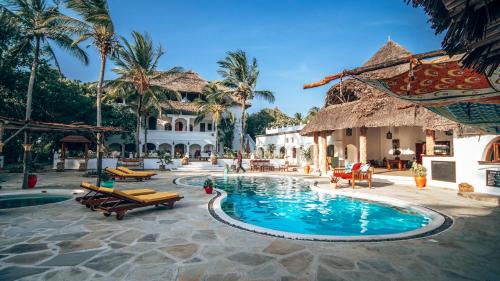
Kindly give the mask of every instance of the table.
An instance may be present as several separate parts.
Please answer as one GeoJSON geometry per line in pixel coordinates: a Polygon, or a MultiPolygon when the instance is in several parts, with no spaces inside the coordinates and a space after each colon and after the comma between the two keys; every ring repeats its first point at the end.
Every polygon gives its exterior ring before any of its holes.
{"type": "Polygon", "coordinates": [[[387,170],[390,171],[392,170],[392,165],[396,163],[399,171],[403,171],[405,166],[408,161],[409,160],[387,160],[387,170]]]}

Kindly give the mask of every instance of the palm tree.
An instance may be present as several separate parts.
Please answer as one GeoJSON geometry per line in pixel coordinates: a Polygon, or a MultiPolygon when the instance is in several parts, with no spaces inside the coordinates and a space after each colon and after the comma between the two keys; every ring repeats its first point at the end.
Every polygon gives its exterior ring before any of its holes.
{"type": "Polygon", "coordinates": [[[293,118],[294,118],[296,122],[300,124],[301,123],[303,122],[303,117],[301,113],[300,112],[296,112],[298,113],[295,113],[293,118]]]}
{"type": "Polygon", "coordinates": [[[102,126],[101,103],[103,88],[104,75],[106,66],[107,58],[116,54],[120,46],[115,32],[108,5],[106,0],[66,0],[66,6],[75,11],[82,17],[83,21],[78,21],[78,23],[81,28],[78,39],[74,41],[74,45],[87,40],[91,40],[93,45],[98,51],[100,58],[100,69],[97,87],[96,105],[97,117],[97,126],[102,126]]]}
{"type": "Polygon", "coordinates": [[[225,92],[223,91],[218,83],[214,82],[206,85],[203,90],[201,97],[195,100],[195,104],[199,107],[199,111],[197,116],[195,120],[196,125],[208,116],[211,116],[213,123],[214,121],[216,144],[216,152],[219,153],[219,142],[218,128],[223,118],[228,118],[231,123],[234,119],[234,115],[230,110],[230,108],[234,103],[233,99],[225,92]]]}
{"type": "MultiPolygon", "coordinates": [[[[65,15],[60,12],[58,6],[49,6],[45,0],[9,0],[6,5],[0,4],[1,8],[9,13],[17,27],[21,40],[13,49],[13,55],[22,53],[23,51],[30,50],[33,54],[27,92],[26,112],[25,117],[26,122],[31,121],[33,91],[35,82],[35,78],[40,57],[44,56],[53,61],[60,72],[59,64],[52,47],[52,43],[67,51],[83,62],[84,64],[88,64],[88,58],[86,54],[78,45],[74,44],[71,36],[79,31],[79,26],[74,24],[70,17],[65,15]]],[[[23,167],[24,173],[23,188],[27,188],[27,179],[29,171],[29,149],[25,149],[23,159],[23,167]]],[[[24,131],[24,144],[29,145],[29,135],[28,131],[24,131]]]]}
{"type": "Polygon", "coordinates": [[[320,110],[320,108],[316,106],[313,106],[308,112],[307,116],[306,117],[306,121],[308,122],[314,118],[320,110]]]}
{"type": "Polygon", "coordinates": [[[136,138],[136,152],[140,153],[140,140],[141,118],[143,110],[144,97],[157,97],[162,93],[168,95],[174,99],[179,99],[179,93],[168,88],[158,83],[159,79],[169,77],[180,73],[183,69],[176,67],[170,70],[162,72],[157,70],[158,60],[164,53],[160,45],[155,48],[151,38],[147,33],[143,34],[132,31],[133,43],[130,43],[126,38],[122,37],[121,38],[124,47],[119,49],[117,57],[112,58],[116,66],[113,70],[120,77],[108,83],[110,96],[119,93],[125,93],[136,97],[137,104],[136,113],[137,117],[136,138]]]}
{"type": "Polygon", "coordinates": [[[251,64],[249,64],[245,51],[240,50],[233,52],[228,52],[225,59],[218,61],[219,68],[218,73],[224,78],[223,83],[228,88],[227,92],[233,96],[241,105],[241,109],[240,124],[241,128],[240,135],[240,151],[244,146],[245,118],[245,113],[248,103],[252,101],[254,97],[262,98],[270,103],[274,102],[275,98],[272,92],[267,90],[255,90],[259,73],[257,61],[254,57],[251,64]]]}

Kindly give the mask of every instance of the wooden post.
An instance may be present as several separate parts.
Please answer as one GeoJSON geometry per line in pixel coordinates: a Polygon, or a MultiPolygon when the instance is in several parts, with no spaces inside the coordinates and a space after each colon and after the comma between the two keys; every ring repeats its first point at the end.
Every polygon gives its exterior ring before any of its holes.
{"type": "Polygon", "coordinates": [[[63,141],[61,144],[61,151],[60,158],[59,160],[63,162],[65,162],[65,144],[63,141]]]}
{"type": "Polygon", "coordinates": [[[102,162],[103,154],[102,156],[103,150],[103,139],[104,135],[103,133],[99,133],[98,135],[97,133],[97,179],[96,184],[99,188],[101,186],[102,166],[102,162]]]}
{"type": "Polygon", "coordinates": [[[24,136],[24,142],[23,146],[24,150],[23,157],[23,176],[22,189],[27,189],[28,187],[28,177],[30,173],[31,159],[31,136],[29,131],[25,129],[24,136]]]}
{"type": "Polygon", "coordinates": [[[326,160],[327,154],[327,148],[326,133],[322,132],[319,136],[319,168],[322,174],[326,174],[327,170],[327,158],[326,160]]]}
{"type": "Polygon", "coordinates": [[[314,132],[314,138],[313,136],[314,141],[313,148],[313,165],[315,170],[317,170],[319,167],[319,161],[318,163],[319,158],[319,154],[318,139],[318,132],[314,132]]]}
{"type": "Polygon", "coordinates": [[[360,157],[359,161],[362,163],[367,163],[367,129],[366,127],[362,127],[360,128],[359,145],[359,151],[360,157]]]}
{"type": "Polygon", "coordinates": [[[435,155],[434,151],[435,143],[435,131],[433,130],[426,129],[425,133],[426,135],[426,155],[435,155]]]}

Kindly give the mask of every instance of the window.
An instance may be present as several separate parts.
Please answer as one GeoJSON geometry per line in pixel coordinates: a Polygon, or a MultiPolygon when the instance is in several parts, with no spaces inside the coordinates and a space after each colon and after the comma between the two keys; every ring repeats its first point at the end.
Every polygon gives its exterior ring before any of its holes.
{"type": "Polygon", "coordinates": [[[179,121],[178,120],[175,124],[175,131],[183,131],[183,123],[179,121]]]}
{"type": "Polygon", "coordinates": [[[156,130],[157,122],[157,121],[156,117],[149,117],[148,122],[148,129],[152,130],[156,130]]]}
{"type": "Polygon", "coordinates": [[[487,149],[486,157],[485,161],[488,162],[500,162],[500,138],[497,138],[491,143],[487,149]]]}
{"type": "Polygon", "coordinates": [[[172,125],[169,123],[168,123],[164,125],[164,130],[167,131],[172,131],[172,125]]]}
{"type": "Polygon", "coordinates": [[[192,133],[193,130],[193,126],[194,125],[190,124],[189,129],[192,133]]]}
{"type": "Polygon", "coordinates": [[[209,123],[207,125],[207,131],[212,131],[212,125],[213,124],[209,123]]]}
{"type": "Polygon", "coordinates": [[[205,123],[200,123],[200,132],[205,132],[205,123]]]}

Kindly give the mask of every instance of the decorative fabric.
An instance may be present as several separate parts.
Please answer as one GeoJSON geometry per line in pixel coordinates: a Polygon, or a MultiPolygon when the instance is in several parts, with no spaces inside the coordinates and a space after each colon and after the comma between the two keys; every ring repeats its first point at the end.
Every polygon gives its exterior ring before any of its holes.
{"type": "Polygon", "coordinates": [[[362,164],[360,168],[360,171],[363,172],[367,172],[369,169],[371,165],[368,163],[364,164],[362,164]]]}
{"type": "Polygon", "coordinates": [[[386,79],[372,79],[359,76],[355,78],[372,86],[396,98],[423,106],[432,111],[453,121],[467,125],[478,127],[484,131],[491,133],[500,133],[500,66],[495,70],[491,76],[475,72],[470,69],[461,67],[457,61],[443,61],[439,62],[424,62],[413,67],[413,79],[409,79],[409,73],[407,72],[386,79]]]}
{"type": "Polygon", "coordinates": [[[345,163],[345,173],[350,173],[352,172],[352,168],[354,164],[355,163],[349,163],[347,160],[345,163]]]}

